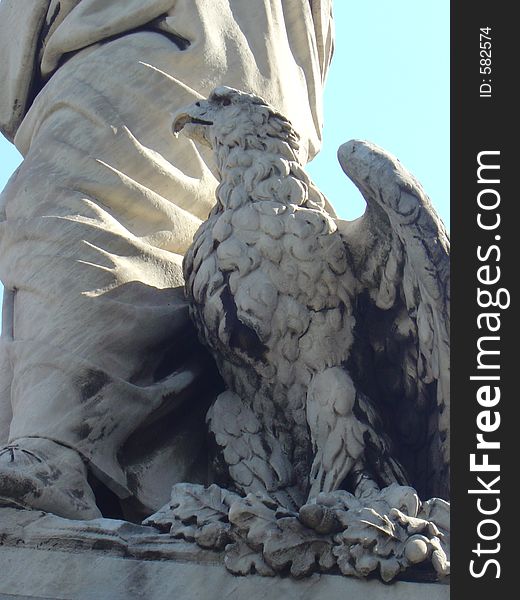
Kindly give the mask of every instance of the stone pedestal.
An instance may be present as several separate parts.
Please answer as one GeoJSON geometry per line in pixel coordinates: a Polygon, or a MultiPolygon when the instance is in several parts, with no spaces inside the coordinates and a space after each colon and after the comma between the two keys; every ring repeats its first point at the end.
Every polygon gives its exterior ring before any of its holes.
{"type": "Polygon", "coordinates": [[[84,600],[222,600],[226,598],[241,600],[420,600],[449,600],[449,585],[436,583],[416,583],[401,581],[386,585],[375,579],[364,580],[338,575],[315,575],[299,580],[287,577],[234,576],[225,569],[221,553],[200,549],[195,545],[160,534],[153,528],[110,519],[98,519],[90,521],[72,521],[42,512],[0,508],[0,599],[84,600]]]}
{"type": "Polygon", "coordinates": [[[0,598],[26,598],[72,600],[213,600],[226,598],[256,600],[333,600],[342,598],[352,600],[417,600],[424,598],[431,600],[449,600],[449,589],[448,585],[401,582],[385,585],[376,580],[366,581],[332,575],[316,575],[297,581],[287,578],[269,578],[257,576],[237,577],[228,573],[222,565],[193,563],[176,560],[143,560],[114,557],[100,551],[78,553],[27,548],[2,547],[0,551],[0,598]]]}

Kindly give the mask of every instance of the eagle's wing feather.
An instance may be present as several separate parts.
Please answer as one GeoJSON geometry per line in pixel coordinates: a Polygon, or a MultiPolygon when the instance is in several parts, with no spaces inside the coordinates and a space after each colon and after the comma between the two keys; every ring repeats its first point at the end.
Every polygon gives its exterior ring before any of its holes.
{"type": "MultiPolygon", "coordinates": [[[[420,185],[395,158],[373,144],[352,140],[340,147],[338,155],[342,168],[362,193],[368,205],[364,216],[353,222],[340,221],[338,225],[351,254],[360,286],[356,313],[358,346],[352,354],[361,357],[354,369],[362,389],[385,410],[404,455],[415,455],[418,464],[423,464],[423,482],[417,486],[421,491],[446,497],[449,493],[449,296],[449,240],[442,223],[420,185]],[[365,360],[369,355],[373,367],[365,360]],[[425,458],[429,468],[424,470],[425,458]]],[[[412,460],[408,466],[415,484],[421,474],[415,468],[412,460]]]]}
{"type": "Polygon", "coordinates": [[[279,501],[281,505],[291,507],[299,506],[303,500],[301,492],[295,484],[292,466],[282,447],[282,441],[271,433],[267,432],[255,413],[241,398],[231,391],[225,391],[219,395],[207,415],[209,429],[214,433],[217,444],[221,448],[232,479],[242,493],[266,492],[279,501]]]}

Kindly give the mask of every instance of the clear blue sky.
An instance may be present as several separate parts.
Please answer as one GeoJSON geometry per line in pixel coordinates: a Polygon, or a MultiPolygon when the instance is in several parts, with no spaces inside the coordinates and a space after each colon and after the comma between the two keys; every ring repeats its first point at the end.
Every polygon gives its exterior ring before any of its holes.
{"type": "Polygon", "coordinates": [[[355,138],[370,140],[394,154],[419,180],[449,229],[449,115],[449,1],[393,0],[335,0],[336,28],[336,50],[325,93],[325,121],[323,149],[307,169],[343,218],[353,218],[363,213],[364,202],[356,188],[346,179],[336,160],[336,150],[342,143],[355,138]]]}
{"type": "MultiPolygon", "coordinates": [[[[325,122],[323,150],[309,166],[311,176],[332,202],[342,218],[354,218],[363,213],[364,203],[357,190],[345,177],[336,160],[336,149],[344,142],[354,138],[366,139],[376,143],[392,153],[419,179],[449,229],[449,0],[423,2],[419,0],[335,0],[336,29],[336,50],[325,93],[325,122]]],[[[13,147],[0,135],[0,190],[22,159],[13,147]]]]}

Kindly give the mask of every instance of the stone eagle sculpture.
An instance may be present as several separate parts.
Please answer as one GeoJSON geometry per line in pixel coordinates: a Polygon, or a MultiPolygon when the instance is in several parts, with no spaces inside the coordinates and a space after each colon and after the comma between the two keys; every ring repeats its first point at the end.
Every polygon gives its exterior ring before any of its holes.
{"type": "Polygon", "coordinates": [[[299,157],[298,137],[290,122],[259,97],[220,86],[205,100],[198,101],[176,115],[173,130],[213,149],[219,182],[216,205],[196,234],[184,261],[185,288],[192,317],[202,342],[209,346],[226,386],[208,412],[207,420],[217,448],[216,484],[179,483],[173,486],[170,502],[144,522],[170,535],[222,553],[227,570],[235,574],[307,576],[317,571],[364,577],[375,573],[388,582],[420,564],[417,576],[444,578],[450,573],[450,535],[449,496],[449,246],[446,232],[419,183],[392,157],[371,143],[352,141],[339,148],[340,164],[368,201],[364,216],[352,222],[342,221],[303,170],[299,157]]]}
{"type": "Polygon", "coordinates": [[[365,214],[351,223],[337,219],[331,206],[305,173],[298,159],[298,136],[288,121],[259,97],[222,86],[175,117],[174,131],[213,148],[220,182],[215,206],[196,234],[184,261],[185,288],[199,336],[212,352],[227,389],[219,395],[206,417],[225,464],[231,488],[244,494],[264,492],[286,510],[295,510],[319,495],[343,488],[358,496],[394,484],[414,486],[421,497],[449,496],[449,243],[444,227],[418,182],[393,157],[368,142],[352,141],[339,148],[339,162],[368,202],[365,214]]]}

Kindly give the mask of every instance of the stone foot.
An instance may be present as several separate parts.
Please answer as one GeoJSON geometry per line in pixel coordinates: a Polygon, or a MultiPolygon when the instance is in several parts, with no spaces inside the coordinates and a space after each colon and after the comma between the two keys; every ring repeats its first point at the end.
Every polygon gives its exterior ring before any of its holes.
{"type": "Polygon", "coordinates": [[[87,480],[87,469],[81,457],[76,451],[45,438],[21,438],[0,449],[0,505],[45,511],[67,518],[85,520],[94,519],[102,516],[96,505],[94,494],[87,480]]]}

